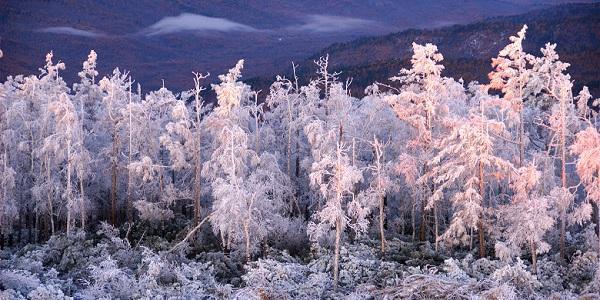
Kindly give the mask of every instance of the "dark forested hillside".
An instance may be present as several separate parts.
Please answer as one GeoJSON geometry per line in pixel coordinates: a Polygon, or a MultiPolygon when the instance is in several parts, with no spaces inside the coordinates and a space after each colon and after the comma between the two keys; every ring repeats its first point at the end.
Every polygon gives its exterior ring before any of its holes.
{"type": "MultiPolygon", "coordinates": [[[[312,61],[329,53],[331,69],[343,72],[342,78],[353,77],[352,90],[360,96],[365,87],[375,81],[396,75],[401,68],[408,67],[412,51],[411,46],[413,42],[422,44],[427,43],[436,44],[444,57],[445,75],[470,81],[475,80],[482,82],[487,81],[487,75],[491,70],[491,58],[497,56],[498,52],[508,41],[508,37],[525,24],[529,26],[527,38],[524,43],[524,50],[537,56],[546,42],[557,43],[557,51],[562,60],[571,64],[569,71],[575,83],[575,90],[586,84],[594,95],[600,93],[600,3],[560,5],[554,8],[535,11],[518,16],[498,17],[467,25],[457,25],[434,29],[413,29],[378,37],[363,38],[350,42],[333,44],[300,63],[299,73],[304,77],[311,77],[316,67],[312,61]]],[[[257,85],[272,80],[255,78],[249,81],[257,85]]]]}
{"type": "MultiPolygon", "coordinates": [[[[190,89],[194,85],[189,79],[192,70],[220,74],[242,57],[248,61],[247,76],[266,76],[283,71],[282,67],[290,62],[302,59],[332,43],[349,41],[366,36],[378,36],[411,28],[430,28],[453,24],[464,24],[489,17],[514,15],[572,0],[535,0],[527,1],[483,0],[443,0],[429,1],[403,0],[401,6],[394,0],[336,1],[308,0],[304,1],[276,0],[227,1],[209,0],[198,1],[176,0],[120,1],[107,0],[49,1],[12,1],[0,0],[0,46],[6,59],[0,62],[0,79],[12,74],[29,74],[37,71],[46,53],[53,50],[57,58],[70,66],[78,65],[93,48],[100,57],[98,68],[100,75],[110,74],[115,67],[131,71],[144,90],[158,89],[164,78],[166,86],[177,90],[190,89]],[[236,25],[244,30],[191,30],[188,26],[202,26],[206,21],[236,25]],[[150,34],[147,30],[153,26],[164,25],[167,20],[181,29],[167,34],[150,34]],[[194,15],[195,19],[185,19],[184,14],[194,15]]],[[[74,74],[66,74],[67,83],[79,80],[74,74]]],[[[216,78],[210,76],[209,81],[216,82],[216,78]]],[[[576,0],[584,3],[590,0],[576,0]]],[[[388,54],[384,59],[394,57],[388,54]]]]}

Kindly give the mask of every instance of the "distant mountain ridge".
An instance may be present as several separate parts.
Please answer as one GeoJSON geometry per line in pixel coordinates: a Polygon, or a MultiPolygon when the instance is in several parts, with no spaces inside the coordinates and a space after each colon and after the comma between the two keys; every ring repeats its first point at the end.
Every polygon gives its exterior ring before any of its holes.
{"type": "MultiPolygon", "coordinates": [[[[330,58],[330,67],[332,71],[342,71],[342,78],[353,77],[353,93],[361,96],[365,87],[376,81],[385,82],[387,78],[396,75],[401,68],[409,67],[409,63],[412,52],[411,46],[413,42],[436,44],[444,57],[445,70],[442,75],[472,81],[487,82],[487,74],[492,70],[491,61],[505,45],[509,43],[508,37],[515,34],[525,23],[529,27],[524,45],[526,51],[535,55],[541,55],[539,50],[546,42],[557,43],[557,50],[561,60],[572,64],[568,70],[575,82],[576,93],[584,84],[588,86],[595,97],[600,96],[600,3],[590,4],[567,4],[514,16],[489,18],[483,21],[465,25],[456,25],[433,29],[411,29],[396,33],[375,37],[361,38],[350,42],[333,44],[301,62],[299,74],[304,81],[315,72],[313,60],[328,53],[330,58]]],[[[273,78],[255,78],[249,81],[260,87],[273,78]]],[[[286,70],[283,74],[290,76],[290,72],[286,70]]]]}
{"type": "MultiPolygon", "coordinates": [[[[285,71],[291,60],[298,62],[334,42],[350,41],[363,36],[378,36],[411,28],[428,28],[451,24],[463,24],[493,16],[506,16],[548,7],[560,3],[591,0],[413,0],[304,0],[258,0],[236,1],[208,0],[156,0],[134,1],[98,0],[58,0],[48,1],[36,0],[20,1],[0,0],[0,48],[5,52],[0,62],[0,77],[3,81],[8,75],[23,74],[37,74],[47,52],[54,49],[55,59],[65,62],[67,67],[63,75],[69,83],[79,80],[76,75],[91,48],[98,52],[98,69],[101,76],[110,74],[115,67],[129,71],[135,81],[142,84],[143,91],[159,88],[163,78],[167,87],[176,91],[193,88],[192,71],[212,73],[206,83],[218,80],[216,75],[224,73],[239,59],[245,58],[244,79],[285,71]],[[203,32],[185,31],[162,35],[145,35],[146,30],[164,19],[183,15],[193,14],[216,18],[222,22],[235,22],[236,26],[251,27],[256,31],[203,32]]],[[[393,49],[389,55],[380,55],[378,61],[393,58],[397,50],[393,49]]],[[[364,65],[376,62],[357,57],[357,61],[364,65]]],[[[332,51],[332,58],[338,56],[342,63],[343,55],[332,51]]]]}

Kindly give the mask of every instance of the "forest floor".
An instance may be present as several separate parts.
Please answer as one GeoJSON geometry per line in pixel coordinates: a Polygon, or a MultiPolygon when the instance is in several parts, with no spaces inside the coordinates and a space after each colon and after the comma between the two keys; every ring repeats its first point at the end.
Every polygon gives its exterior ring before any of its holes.
{"type": "Polygon", "coordinates": [[[93,233],[78,232],[68,237],[64,234],[52,236],[46,243],[5,249],[0,252],[0,299],[343,299],[549,299],[599,299],[598,252],[573,250],[572,258],[566,263],[558,263],[558,255],[549,255],[539,258],[537,275],[533,275],[527,256],[512,262],[504,262],[491,258],[475,259],[476,249],[452,252],[452,257],[436,253],[429,242],[412,242],[411,236],[398,236],[389,240],[386,253],[382,254],[377,239],[364,238],[345,243],[341,250],[339,287],[334,290],[332,278],[332,257],[330,247],[313,246],[309,249],[296,249],[293,242],[287,242],[287,249],[264,246],[256,252],[257,259],[246,263],[240,253],[222,251],[207,227],[191,245],[170,251],[185,231],[173,231],[163,226],[131,228],[124,226],[118,229],[104,223],[93,233]]]}

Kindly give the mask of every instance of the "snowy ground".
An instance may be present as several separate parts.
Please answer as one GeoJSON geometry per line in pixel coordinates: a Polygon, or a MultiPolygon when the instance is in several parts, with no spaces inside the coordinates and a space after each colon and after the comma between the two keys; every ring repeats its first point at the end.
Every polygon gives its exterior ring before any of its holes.
{"type": "Polygon", "coordinates": [[[263,250],[265,257],[245,264],[241,253],[225,253],[215,250],[194,254],[184,249],[170,253],[169,249],[174,244],[156,236],[147,236],[140,242],[130,242],[118,236],[125,234],[125,227],[121,232],[106,224],[95,234],[76,233],[70,239],[63,235],[54,236],[43,245],[28,245],[18,250],[1,251],[0,272],[1,299],[230,299],[426,299],[436,298],[457,299],[545,299],[553,297],[562,299],[597,298],[600,286],[597,275],[598,263],[597,251],[577,252],[570,263],[562,265],[556,262],[557,256],[547,256],[540,259],[537,276],[531,275],[529,262],[518,259],[510,265],[496,260],[474,258],[475,251],[452,253],[458,259],[435,253],[429,243],[404,242],[411,237],[395,238],[389,241],[389,251],[383,257],[379,252],[377,240],[360,240],[343,246],[341,253],[340,287],[334,292],[331,277],[332,259],[329,250],[313,248],[300,257],[290,255],[288,250],[269,248],[263,250]]]}

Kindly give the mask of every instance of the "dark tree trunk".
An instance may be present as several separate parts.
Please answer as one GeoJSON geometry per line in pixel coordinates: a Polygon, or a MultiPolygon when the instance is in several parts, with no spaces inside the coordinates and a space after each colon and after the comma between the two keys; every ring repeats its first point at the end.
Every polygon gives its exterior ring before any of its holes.
{"type": "Polygon", "coordinates": [[[421,203],[421,209],[420,207],[421,215],[421,223],[419,229],[419,241],[422,242],[426,240],[427,223],[426,220],[425,204],[423,203],[421,203]]]}

